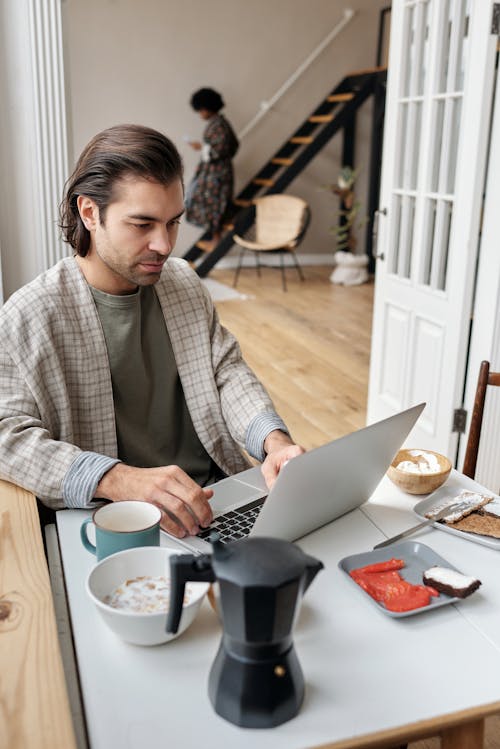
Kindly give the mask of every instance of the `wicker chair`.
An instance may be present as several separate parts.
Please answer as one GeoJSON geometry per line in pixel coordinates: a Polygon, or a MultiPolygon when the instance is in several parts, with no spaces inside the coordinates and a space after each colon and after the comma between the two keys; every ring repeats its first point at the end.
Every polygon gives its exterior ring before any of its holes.
{"type": "Polygon", "coordinates": [[[301,280],[305,280],[296,256],[295,250],[303,238],[310,222],[310,209],[306,201],[298,197],[282,194],[262,196],[254,200],[255,208],[255,221],[250,231],[243,237],[236,234],[232,238],[240,247],[240,255],[232,286],[236,286],[241,268],[244,254],[248,251],[255,253],[257,273],[260,277],[260,258],[267,254],[281,254],[281,272],[283,291],[287,291],[284,259],[285,255],[289,254],[301,280]]]}

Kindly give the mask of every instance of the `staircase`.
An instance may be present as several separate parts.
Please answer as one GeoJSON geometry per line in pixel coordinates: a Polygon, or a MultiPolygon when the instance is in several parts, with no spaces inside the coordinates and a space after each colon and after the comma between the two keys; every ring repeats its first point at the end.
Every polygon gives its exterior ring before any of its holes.
{"type": "MultiPolygon", "coordinates": [[[[252,200],[259,196],[283,192],[318,153],[340,130],[344,131],[343,163],[354,167],[354,124],[357,110],[372,94],[375,98],[374,117],[380,123],[385,95],[386,68],[380,67],[348,74],[299,127],[239,193],[233,201],[235,212],[231,225],[227,226],[219,244],[208,254],[195,244],[185,253],[184,258],[194,264],[197,273],[202,277],[206,276],[219,260],[227,254],[233,245],[233,233],[242,235],[253,224],[255,212],[252,200]]],[[[381,129],[379,125],[374,130],[370,163],[370,193],[368,203],[370,207],[376,206],[376,197],[371,194],[378,191],[378,175],[381,150],[381,129]]],[[[204,233],[198,241],[208,238],[204,233]]]]}

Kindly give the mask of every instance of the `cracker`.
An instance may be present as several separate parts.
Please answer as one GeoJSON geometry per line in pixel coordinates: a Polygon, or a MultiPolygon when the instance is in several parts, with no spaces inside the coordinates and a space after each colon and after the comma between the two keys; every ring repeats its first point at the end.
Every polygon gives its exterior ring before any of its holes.
{"type": "Polygon", "coordinates": [[[500,499],[494,498],[492,502],[486,506],[479,509],[479,514],[491,517],[500,518],[500,499]]]}
{"type": "Polygon", "coordinates": [[[459,530],[475,534],[488,536],[496,538],[500,538],[500,518],[495,518],[491,516],[481,515],[477,513],[473,513],[454,523],[448,523],[449,527],[459,530]]]}
{"type": "Polygon", "coordinates": [[[435,518],[440,512],[448,507],[450,508],[449,513],[441,517],[440,522],[445,522],[448,524],[455,523],[470,514],[492,501],[493,497],[477,493],[464,490],[457,496],[429,510],[425,515],[429,520],[435,518]]]}

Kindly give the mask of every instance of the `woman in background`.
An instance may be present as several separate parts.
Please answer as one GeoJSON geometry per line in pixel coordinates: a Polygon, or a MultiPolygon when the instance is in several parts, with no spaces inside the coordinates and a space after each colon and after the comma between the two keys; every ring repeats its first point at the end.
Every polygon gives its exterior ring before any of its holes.
{"type": "Polygon", "coordinates": [[[195,141],[188,141],[192,148],[201,151],[201,159],[186,195],[186,219],[192,224],[204,228],[208,235],[207,241],[199,241],[197,246],[206,251],[211,251],[218,243],[221,237],[223,222],[233,196],[234,178],[232,160],[238,149],[238,140],[231,126],[220,111],[224,106],[224,102],[220,94],[211,88],[201,88],[192,95],[190,103],[193,108],[207,124],[203,136],[203,143],[195,141]]]}

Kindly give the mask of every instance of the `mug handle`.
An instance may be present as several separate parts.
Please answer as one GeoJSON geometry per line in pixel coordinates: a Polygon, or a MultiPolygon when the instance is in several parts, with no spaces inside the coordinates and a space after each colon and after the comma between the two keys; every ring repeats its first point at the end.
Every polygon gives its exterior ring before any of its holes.
{"type": "Polygon", "coordinates": [[[87,517],[83,522],[80,530],[81,540],[84,546],[87,550],[95,555],[96,553],[96,546],[91,543],[88,538],[87,531],[87,527],[88,523],[92,522],[92,517],[87,517]]]}

